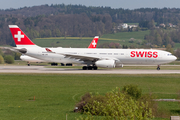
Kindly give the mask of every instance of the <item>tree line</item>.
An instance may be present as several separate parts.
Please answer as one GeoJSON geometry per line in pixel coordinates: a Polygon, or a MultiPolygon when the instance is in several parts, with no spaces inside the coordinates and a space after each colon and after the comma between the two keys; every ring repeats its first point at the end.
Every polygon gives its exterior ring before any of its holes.
{"type": "Polygon", "coordinates": [[[110,16],[108,15],[93,15],[89,17],[85,14],[81,13],[83,14],[72,15],[68,14],[62,14],[46,16],[26,17],[21,16],[9,15],[3,16],[5,15],[1,15],[2,20],[0,22],[0,38],[1,36],[0,43],[2,45],[13,45],[14,43],[12,39],[8,25],[13,24],[15,24],[19,26],[31,39],[35,38],[54,37],[64,37],[69,36],[74,37],[78,36],[79,37],[83,37],[88,36],[93,37],[97,35],[101,36],[102,34],[111,33],[112,25],[112,20],[110,16]]]}
{"type": "MultiPolygon", "coordinates": [[[[100,36],[107,33],[113,33],[114,29],[120,23],[139,23],[141,27],[147,27],[149,30],[155,22],[156,24],[165,23],[170,23],[178,25],[180,18],[179,13],[180,9],[174,8],[171,9],[167,8],[160,9],[154,8],[144,8],[136,9],[132,10],[119,8],[120,9],[114,9],[110,7],[91,7],[93,6],[88,7],[81,5],[75,5],[54,4],[50,5],[45,5],[29,7],[25,7],[17,9],[12,9],[0,10],[0,45],[10,45],[14,46],[14,43],[12,39],[8,25],[15,24],[19,26],[31,39],[35,38],[52,37],[64,37],[68,36],[75,37],[92,37],[96,35],[100,36]]],[[[173,36],[170,37],[172,41],[176,42],[178,37],[172,39],[173,36]]],[[[156,35],[159,40],[159,35],[159,31],[156,35]]],[[[146,36],[146,39],[151,38],[148,36],[146,36]]],[[[162,39],[166,37],[161,36],[162,39]]],[[[129,30],[130,33],[133,30],[129,30]]]]}
{"type": "Polygon", "coordinates": [[[20,60],[20,58],[21,54],[16,52],[11,51],[7,49],[4,49],[0,48],[0,64],[5,64],[3,63],[7,64],[5,63],[9,64],[13,64],[14,62],[14,60],[20,60]]]}
{"type": "Polygon", "coordinates": [[[101,6],[97,7],[89,6],[89,7],[82,5],[72,5],[58,4],[46,5],[48,4],[45,5],[29,7],[25,7],[17,9],[12,9],[0,10],[0,14],[3,15],[10,15],[12,14],[17,15],[21,15],[27,17],[33,17],[41,15],[45,15],[46,16],[50,15],[66,14],[80,14],[84,13],[85,14],[89,17],[93,14],[95,15],[100,14],[102,15],[107,14],[111,16],[113,22],[120,22],[118,21],[131,23],[135,22],[137,23],[143,20],[143,21],[146,20],[148,21],[153,19],[155,21],[159,24],[162,23],[167,23],[169,22],[175,24],[179,23],[179,18],[180,18],[179,14],[180,10],[179,8],[165,8],[161,9],[155,8],[144,8],[134,9],[132,10],[120,8],[116,9],[109,7],[105,7],[101,6]]]}

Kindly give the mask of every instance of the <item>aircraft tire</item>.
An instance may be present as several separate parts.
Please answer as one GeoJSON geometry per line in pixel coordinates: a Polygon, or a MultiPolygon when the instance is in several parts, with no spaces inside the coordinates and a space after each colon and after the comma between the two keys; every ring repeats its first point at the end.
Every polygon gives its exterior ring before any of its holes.
{"type": "Polygon", "coordinates": [[[92,66],[88,66],[88,68],[87,66],[88,70],[92,70],[92,66]]]}
{"type": "Polygon", "coordinates": [[[157,67],[157,70],[160,70],[160,67],[157,67]]]}
{"type": "Polygon", "coordinates": [[[98,69],[97,66],[93,66],[93,69],[96,70],[98,69]]]}
{"type": "Polygon", "coordinates": [[[87,66],[83,66],[82,68],[83,70],[87,70],[87,66]]]}
{"type": "Polygon", "coordinates": [[[160,66],[158,64],[157,70],[160,70],[160,66]]]}

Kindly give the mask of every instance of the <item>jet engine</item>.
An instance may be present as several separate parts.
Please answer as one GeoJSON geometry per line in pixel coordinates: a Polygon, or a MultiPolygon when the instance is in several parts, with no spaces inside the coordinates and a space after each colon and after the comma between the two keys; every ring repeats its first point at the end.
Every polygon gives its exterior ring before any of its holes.
{"type": "Polygon", "coordinates": [[[123,67],[123,64],[117,64],[114,66],[118,68],[123,67]]]}
{"type": "Polygon", "coordinates": [[[115,66],[115,61],[113,60],[98,60],[100,61],[96,61],[95,64],[97,67],[110,68],[114,68],[115,66]]]}
{"type": "Polygon", "coordinates": [[[27,49],[26,48],[22,48],[18,50],[19,52],[24,54],[27,53],[27,49]]]}

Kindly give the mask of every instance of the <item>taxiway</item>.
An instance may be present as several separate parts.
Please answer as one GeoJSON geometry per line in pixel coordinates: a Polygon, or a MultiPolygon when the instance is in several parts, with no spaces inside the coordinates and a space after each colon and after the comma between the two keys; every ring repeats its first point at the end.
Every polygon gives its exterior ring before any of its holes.
{"type": "Polygon", "coordinates": [[[180,74],[180,70],[148,70],[142,69],[144,70],[132,69],[107,69],[91,70],[84,70],[73,68],[47,68],[43,66],[0,66],[0,73],[51,73],[68,74],[180,74]]]}

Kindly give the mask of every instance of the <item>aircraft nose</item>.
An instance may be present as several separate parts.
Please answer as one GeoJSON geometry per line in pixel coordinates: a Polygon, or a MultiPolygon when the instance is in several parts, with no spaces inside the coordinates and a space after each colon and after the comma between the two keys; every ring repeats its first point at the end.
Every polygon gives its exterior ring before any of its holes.
{"type": "Polygon", "coordinates": [[[175,56],[173,56],[174,61],[178,58],[175,56]]]}

